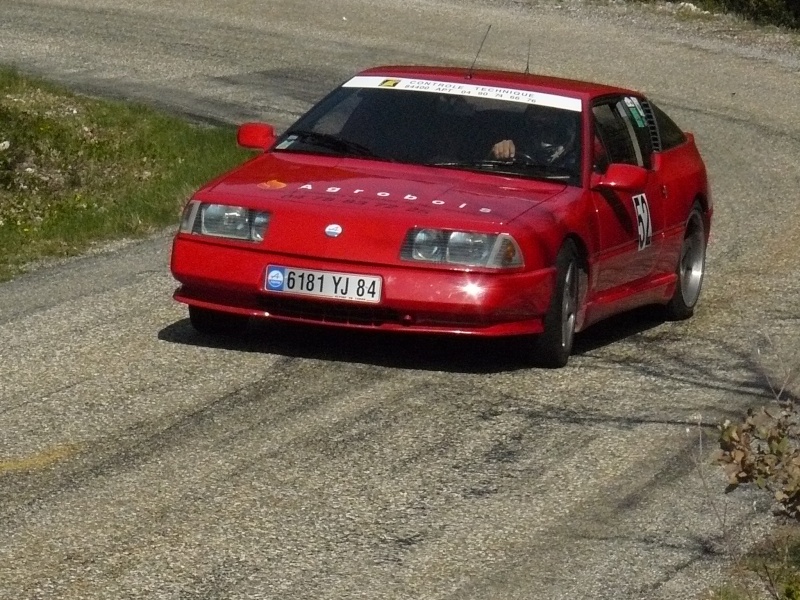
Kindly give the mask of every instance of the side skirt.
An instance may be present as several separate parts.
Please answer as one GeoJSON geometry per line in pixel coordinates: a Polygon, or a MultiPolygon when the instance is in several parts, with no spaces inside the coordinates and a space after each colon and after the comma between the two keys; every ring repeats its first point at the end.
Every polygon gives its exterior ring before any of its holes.
{"type": "Polygon", "coordinates": [[[665,305],[673,295],[677,281],[677,276],[673,273],[642,280],[632,284],[611,289],[601,294],[588,299],[585,308],[585,318],[581,324],[581,330],[610,316],[648,305],[658,304],[665,305]]]}

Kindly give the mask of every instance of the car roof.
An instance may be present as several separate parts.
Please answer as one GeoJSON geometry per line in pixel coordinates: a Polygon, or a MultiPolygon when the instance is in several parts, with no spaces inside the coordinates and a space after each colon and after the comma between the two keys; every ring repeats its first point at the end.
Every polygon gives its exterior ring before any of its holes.
{"type": "Polygon", "coordinates": [[[500,87],[509,87],[589,99],[601,96],[616,94],[627,94],[640,95],[636,92],[625,88],[585,81],[543,75],[497,70],[484,70],[453,67],[389,65],[374,67],[361,72],[361,76],[413,77],[424,79],[433,79],[448,82],[464,81],[474,85],[484,85],[500,87]]]}

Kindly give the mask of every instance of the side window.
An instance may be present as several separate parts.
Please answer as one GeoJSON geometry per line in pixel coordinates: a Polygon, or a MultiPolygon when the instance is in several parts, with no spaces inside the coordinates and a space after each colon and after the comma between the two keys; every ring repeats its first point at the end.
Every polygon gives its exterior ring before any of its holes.
{"type": "Polygon", "coordinates": [[[643,114],[633,99],[627,97],[595,105],[592,110],[594,119],[595,133],[607,155],[607,162],[630,164],[649,168],[651,150],[649,132],[645,122],[643,114]]]}
{"type": "Polygon", "coordinates": [[[613,104],[601,104],[593,107],[595,131],[607,155],[608,162],[617,163],[638,164],[631,136],[622,118],[615,110],[613,104]]]}
{"type": "Polygon", "coordinates": [[[653,148],[651,134],[640,99],[634,96],[625,96],[621,104],[625,106],[619,109],[625,111],[627,119],[633,126],[635,136],[642,153],[643,166],[649,168],[651,163],[650,159],[653,148]]]}

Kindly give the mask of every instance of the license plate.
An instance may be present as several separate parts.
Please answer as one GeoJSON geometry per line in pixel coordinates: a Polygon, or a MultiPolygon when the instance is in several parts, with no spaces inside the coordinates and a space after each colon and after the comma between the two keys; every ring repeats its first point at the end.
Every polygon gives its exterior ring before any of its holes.
{"type": "Polygon", "coordinates": [[[265,281],[265,291],[302,295],[332,299],[373,303],[379,303],[381,298],[382,277],[357,274],[301,269],[275,265],[269,265],[266,270],[265,281]]]}

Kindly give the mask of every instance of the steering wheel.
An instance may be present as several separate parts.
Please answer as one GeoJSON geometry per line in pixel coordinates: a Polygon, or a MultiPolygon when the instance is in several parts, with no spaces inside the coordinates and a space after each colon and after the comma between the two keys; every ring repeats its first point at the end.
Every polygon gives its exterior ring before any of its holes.
{"type": "Polygon", "coordinates": [[[536,165],[541,164],[541,161],[537,161],[531,154],[516,149],[514,156],[509,159],[510,162],[515,163],[530,165],[536,165]]]}

